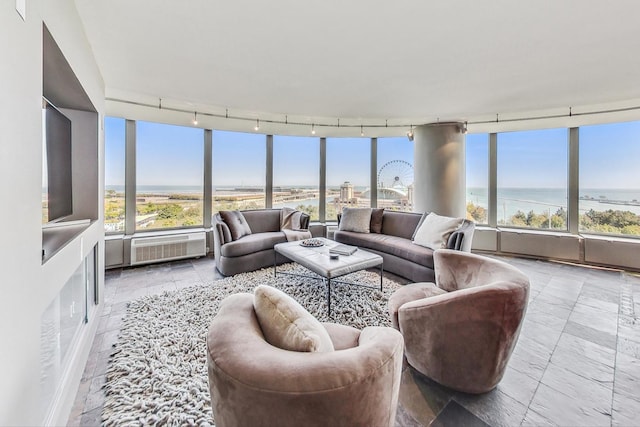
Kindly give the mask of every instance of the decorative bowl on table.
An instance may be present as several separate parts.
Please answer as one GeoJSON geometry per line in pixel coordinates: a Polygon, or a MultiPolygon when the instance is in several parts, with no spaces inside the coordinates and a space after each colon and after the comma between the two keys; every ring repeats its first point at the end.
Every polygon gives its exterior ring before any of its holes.
{"type": "Polygon", "coordinates": [[[306,247],[319,247],[324,245],[324,243],[322,240],[315,238],[311,238],[309,239],[301,240],[300,245],[306,247]]]}

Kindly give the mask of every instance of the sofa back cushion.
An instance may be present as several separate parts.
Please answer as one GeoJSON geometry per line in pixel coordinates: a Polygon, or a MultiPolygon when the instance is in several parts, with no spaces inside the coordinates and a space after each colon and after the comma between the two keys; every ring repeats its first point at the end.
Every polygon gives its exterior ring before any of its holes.
{"type": "Polygon", "coordinates": [[[422,217],[422,213],[404,212],[385,210],[383,215],[382,230],[382,234],[389,235],[411,239],[422,217]]]}
{"type": "Polygon", "coordinates": [[[246,210],[242,212],[253,233],[272,232],[280,231],[280,209],[258,209],[256,210],[246,210]]]}
{"type": "Polygon", "coordinates": [[[220,216],[225,223],[228,227],[233,241],[237,240],[243,236],[252,234],[252,230],[250,226],[247,222],[242,212],[235,210],[237,211],[219,211],[220,216]]]}

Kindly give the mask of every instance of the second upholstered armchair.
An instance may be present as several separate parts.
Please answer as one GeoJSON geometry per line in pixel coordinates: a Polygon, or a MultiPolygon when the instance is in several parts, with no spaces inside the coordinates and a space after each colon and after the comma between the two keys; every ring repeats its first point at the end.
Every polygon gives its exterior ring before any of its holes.
{"type": "Polygon", "coordinates": [[[400,330],[405,340],[405,354],[409,365],[433,380],[455,390],[471,393],[482,393],[493,389],[501,379],[517,340],[528,303],[529,279],[516,268],[504,262],[475,254],[443,249],[434,253],[436,283],[416,283],[405,286],[394,293],[389,301],[389,309],[394,327],[400,330]]]}
{"type": "Polygon", "coordinates": [[[366,327],[362,330],[343,325],[319,322],[292,298],[282,292],[267,286],[258,286],[255,295],[240,293],[229,296],[222,302],[218,313],[211,323],[207,339],[208,372],[212,407],[216,426],[394,426],[401,376],[403,345],[401,333],[389,327],[366,327]]]}

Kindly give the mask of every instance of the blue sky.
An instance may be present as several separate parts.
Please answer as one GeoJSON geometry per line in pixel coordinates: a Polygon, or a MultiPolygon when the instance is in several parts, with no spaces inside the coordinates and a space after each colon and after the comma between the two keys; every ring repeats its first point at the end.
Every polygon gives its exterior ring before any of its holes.
{"type": "MultiPolygon", "coordinates": [[[[176,126],[138,121],[137,126],[137,143],[138,185],[202,185],[203,169],[203,130],[186,126],[176,126]]],[[[533,131],[498,133],[498,187],[566,188],[567,176],[567,128],[533,131]]],[[[606,125],[580,127],[580,188],[640,188],[640,121],[606,125]]],[[[265,167],[265,136],[261,134],[218,131],[213,131],[213,174],[214,186],[264,185],[265,167]]],[[[318,181],[319,138],[274,136],[274,185],[291,185],[316,186],[318,181]]],[[[347,180],[358,186],[369,186],[369,138],[327,138],[327,186],[336,186],[347,180]]],[[[124,185],[124,119],[106,117],[105,122],[105,179],[106,185],[124,185]]],[[[488,166],[488,134],[469,134],[466,138],[467,187],[486,187],[488,166]]],[[[413,144],[404,137],[378,139],[378,170],[385,162],[401,159],[413,164],[413,144]]]]}
{"type": "MultiPolygon", "coordinates": [[[[567,146],[568,130],[564,128],[542,130],[498,133],[498,187],[563,188],[567,187],[567,146]]],[[[587,126],[580,127],[580,153],[579,157],[580,179],[580,188],[625,189],[640,189],[640,170],[637,166],[640,162],[640,121],[587,126]]],[[[488,161],[488,134],[468,134],[466,138],[467,187],[487,187],[488,161]]]]}
{"type": "MultiPolygon", "coordinates": [[[[137,185],[201,185],[203,172],[203,133],[202,129],[143,122],[137,123],[137,185]]],[[[213,176],[214,186],[264,186],[266,155],[265,135],[260,134],[219,131],[213,131],[213,176]]],[[[319,174],[319,137],[300,137],[274,136],[274,185],[290,185],[317,186],[319,174]]],[[[368,186],[370,161],[369,138],[327,138],[327,186],[337,186],[346,180],[358,186],[368,186]]],[[[105,146],[105,185],[124,185],[125,128],[123,119],[107,117],[105,121],[105,134],[108,142],[105,146]]],[[[405,138],[378,138],[378,164],[381,165],[391,160],[404,159],[413,164],[413,144],[405,138]]]]}

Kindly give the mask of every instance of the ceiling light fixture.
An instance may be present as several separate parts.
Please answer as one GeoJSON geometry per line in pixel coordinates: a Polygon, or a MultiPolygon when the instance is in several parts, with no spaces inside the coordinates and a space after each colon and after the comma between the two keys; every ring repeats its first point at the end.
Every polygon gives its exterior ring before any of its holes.
{"type": "MultiPolygon", "coordinates": [[[[567,107],[569,112],[560,114],[537,116],[526,116],[516,117],[509,119],[501,119],[497,112],[495,119],[481,120],[468,122],[464,121],[464,128],[468,128],[468,124],[474,125],[513,122],[518,122],[534,120],[584,116],[589,116],[634,111],[640,111],[640,104],[622,108],[596,110],[579,112],[574,114],[571,107],[567,107]]],[[[193,111],[177,107],[164,105],[163,98],[158,98],[158,103],[148,103],[125,99],[106,97],[107,101],[133,105],[137,106],[182,113],[189,114],[193,111]]],[[[259,121],[250,116],[236,115],[229,115],[229,108],[225,108],[224,114],[212,112],[200,112],[200,114],[209,117],[230,119],[249,122],[250,121],[256,120],[256,125],[255,130],[259,130],[259,121]]],[[[277,125],[308,126],[309,122],[297,121],[289,121],[286,115],[284,120],[272,119],[266,120],[268,123],[277,125]]],[[[402,129],[406,129],[406,124],[401,123],[395,124],[389,124],[386,118],[384,124],[380,123],[369,122],[368,127],[373,129],[380,128],[393,128],[402,129]]],[[[338,117],[335,124],[331,124],[325,123],[320,126],[332,128],[357,128],[358,124],[343,124],[338,117]]],[[[361,136],[364,136],[363,126],[361,123],[361,136]]],[[[436,124],[440,124],[439,116],[436,124]]]]}
{"type": "Polygon", "coordinates": [[[311,134],[314,135],[316,134],[315,128],[315,124],[312,123],[311,134]]]}
{"type": "Polygon", "coordinates": [[[197,112],[194,112],[193,126],[194,125],[198,125],[197,114],[197,112]]]}
{"type": "Polygon", "coordinates": [[[413,141],[414,140],[414,136],[413,129],[412,125],[410,125],[410,129],[406,134],[409,141],[413,141]]]}

